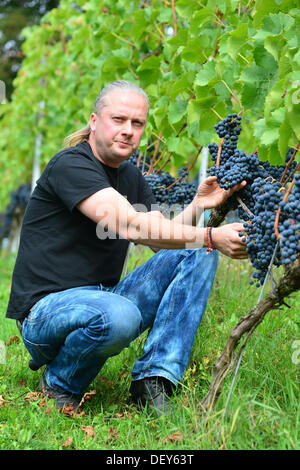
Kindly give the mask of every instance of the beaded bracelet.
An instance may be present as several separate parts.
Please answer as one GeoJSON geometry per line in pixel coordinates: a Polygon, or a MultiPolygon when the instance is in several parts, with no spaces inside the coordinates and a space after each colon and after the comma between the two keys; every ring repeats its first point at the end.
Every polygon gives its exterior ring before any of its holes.
{"type": "Polygon", "coordinates": [[[214,247],[213,248],[212,233],[212,227],[207,227],[206,230],[206,236],[207,246],[206,253],[209,253],[213,251],[214,247]]]}

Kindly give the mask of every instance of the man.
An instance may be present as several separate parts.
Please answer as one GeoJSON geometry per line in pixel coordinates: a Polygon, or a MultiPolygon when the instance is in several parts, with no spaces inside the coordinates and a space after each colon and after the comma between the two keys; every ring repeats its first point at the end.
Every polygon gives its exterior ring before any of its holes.
{"type": "Polygon", "coordinates": [[[145,92],[131,82],[117,81],[104,88],[98,97],[88,126],[70,136],[69,147],[61,151],[51,159],[38,182],[27,207],[21,232],[20,245],[13,276],[7,317],[21,320],[23,341],[37,366],[47,364],[41,380],[41,389],[55,400],[58,408],[70,403],[77,409],[84,390],[97,375],[108,358],[117,354],[146,329],[150,329],[143,355],[134,365],[130,390],[134,401],[142,408],[146,406],[160,415],[169,409],[168,397],[181,379],[187,366],[193,341],[204,311],[215,274],[217,250],[233,258],[247,258],[244,244],[239,236],[242,224],[226,225],[209,231],[195,226],[198,211],[221,204],[233,191],[221,190],[214,177],[207,178],[199,187],[193,202],[173,220],[165,219],[158,211],[152,210],[155,200],[140,171],[127,160],[138,147],[145,128],[148,114],[148,101],[145,92]],[[129,241],[150,246],[157,252],[148,261],[119,281],[129,241]],[[210,246],[210,250],[193,248],[210,246]],[[143,205],[145,211],[136,210],[143,205]]]}

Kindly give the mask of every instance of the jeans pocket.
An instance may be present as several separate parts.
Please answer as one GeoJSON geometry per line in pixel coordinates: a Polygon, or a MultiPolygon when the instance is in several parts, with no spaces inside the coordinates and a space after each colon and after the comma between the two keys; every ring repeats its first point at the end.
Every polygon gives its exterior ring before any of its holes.
{"type": "Polygon", "coordinates": [[[26,348],[36,365],[41,366],[50,362],[53,360],[57,353],[53,350],[53,346],[52,346],[48,344],[40,344],[34,343],[28,340],[23,336],[23,341],[26,348]]]}

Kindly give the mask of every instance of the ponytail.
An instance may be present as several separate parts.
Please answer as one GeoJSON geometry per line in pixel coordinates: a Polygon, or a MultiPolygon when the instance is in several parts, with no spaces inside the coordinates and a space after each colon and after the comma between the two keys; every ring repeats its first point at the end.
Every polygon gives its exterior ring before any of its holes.
{"type": "Polygon", "coordinates": [[[72,147],[75,146],[84,141],[88,141],[89,137],[91,131],[90,124],[87,124],[86,126],[76,131],[68,136],[64,139],[64,148],[72,147]]]}

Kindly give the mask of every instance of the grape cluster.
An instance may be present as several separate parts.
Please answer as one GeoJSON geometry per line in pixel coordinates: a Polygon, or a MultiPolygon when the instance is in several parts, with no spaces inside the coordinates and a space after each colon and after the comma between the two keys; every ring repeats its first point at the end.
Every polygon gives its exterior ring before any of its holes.
{"type": "MultiPolygon", "coordinates": [[[[178,210],[182,210],[186,204],[190,204],[195,196],[197,189],[193,183],[188,181],[189,173],[188,168],[184,166],[178,169],[178,173],[176,177],[174,177],[167,171],[160,170],[157,174],[155,171],[148,174],[147,172],[150,166],[151,156],[149,157],[151,149],[154,150],[154,147],[148,149],[148,155],[145,160],[144,165],[144,177],[149,185],[158,205],[165,206],[177,206],[178,210]]],[[[136,166],[139,155],[139,149],[127,160],[136,166]]],[[[142,164],[143,156],[139,168],[142,172],[142,164]]]]}
{"type": "Polygon", "coordinates": [[[240,124],[242,118],[237,113],[234,113],[230,114],[224,119],[215,125],[215,129],[217,134],[220,138],[224,137],[225,141],[224,140],[225,143],[226,139],[235,141],[236,143],[241,130],[240,124]]]}
{"type": "MultiPolygon", "coordinates": [[[[229,157],[233,156],[237,148],[238,137],[241,131],[240,123],[242,118],[235,113],[230,114],[224,119],[219,123],[215,125],[216,132],[219,137],[224,139],[223,141],[221,154],[220,155],[220,167],[227,163],[229,157]]],[[[211,175],[215,175],[214,170],[217,169],[216,165],[218,153],[218,146],[215,142],[208,144],[208,148],[215,165],[210,169],[211,175]]]]}
{"type": "Polygon", "coordinates": [[[158,204],[162,205],[164,204],[169,206],[176,205],[183,209],[184,205],[191,203],[196,193],[196,189],[194,185],[186,180],[188,174],[186,166],[178,170],[178,175],[175,179],[169,172],[162,171],[156,174],[154,173],[147,174],[144,176],[152,191],[158,204]],[[176,180],[183,176],[183,178],[175,183],[170,189],[166,189],[173,184],[176,180]]]}
{"type": "Polygon", "coordinates": [[[216,143],[211,143],[208,147],[214,165],[208,170],[211,176],[216,175],[221,188],[228,189],[245,180],[248,182],[253,180],[257,177],[265,177],[269,175],[260,163],[259,159],[256,153],[247,154],[242,150],[237,150],[238,137],[241,131],[241,116],[233,113],[214,126],[219,137],[224,139],[222,143],[220,157],[218,167],[217,164],[217,159],[219,148],[216,143]]]}
{"type": "Polygon", "coordinates": [[[295,184],[294,189],[287,199],[286,201],[281,201],[280,206],[280,218],[281,222],[279,227],[280,237],[280,242],[282,257],[282,264],[289,264],[297,259],[300,252],[300,180],[300,173],[294,176],[295,184]]]}
{"type": "Polygon", "coordinates": [[[220,150],[218,145],[213,142],[208,146],[213,164],[209,170],[210,175],[216,175],[221,188],[228,189],[243,181],[247,181],[247,185],[228,199],[227,203],[232,210],[238,209],[238,217],[244,221],[244,231],[239,234],[247,245],[247,251],[254,270],[252,284],[256,282],[257,287],[263,284],[266,275],[275,250],[277,239],[274,226],[277,212],[280,206],[280,214],[278,226],[279,234],[279,247],[273,260],[273,265],[289,264],[298,258],[300,251],[300,175],[294,175],[295,185],[290,195],[284,201],[285,188],[281,185],[290,182],[294,174],[297,163],[292,158],[295,152],[293,148],[288,148],[284,165],[273,166],[267,161],[261,161],[256,153],[247,154],[242,150],[237,150],[238,138],[241,131],[241,118],[236,114],[230,114],[215,126],[218,137],[222,139],[220,150]],[[217,160],[219,151],[219,163],[217,167],[217,160]],[[245,207],[240,203],[243,202],[245,207]]]}
{"type": "MultiPolygon", "coordinates": [[[[256,271],[253,274],[253,278],[257,280],[257,287],[263,284],[265,277],[273,255],[277,240],[274,230],[276,211],[283,197],[282,192],[279,191],[281,185],[278,181],[271,179],[256,178],[251,187],[254,197],[253,216],[249,217],[248,221],[244,223],[244,228],[247,235],[247,251],[253,267],[256,271]]],[[[277,266],[281,265],[281,259],[279,250],[277,250],[273,263],[277,266]]],[[[255,281],[250,281],[251,284],[255,281]]]]}

